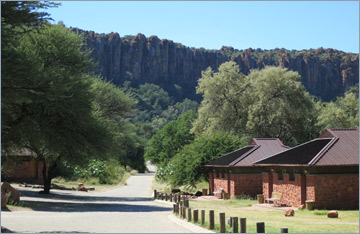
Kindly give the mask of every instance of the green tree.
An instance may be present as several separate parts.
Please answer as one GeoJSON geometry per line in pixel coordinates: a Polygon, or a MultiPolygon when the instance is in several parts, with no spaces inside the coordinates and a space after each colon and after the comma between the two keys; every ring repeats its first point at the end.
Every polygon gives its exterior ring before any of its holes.
{"type": "MultiPolygon", "coordinates": [[[[5,131],[7,136],[18,136],[18,146],[27,148],[36,153],[38,159],[44,163],[44,193],[49,193],[50,189],[51,179],[56,175],[57,165],[63,160],[76,164],[93,157],[100,157],[106,155],[108,144],[113,137],[109,121],[103,117],[103,113],[95,108],[92,91],[93,78],[86,72],[93,64],[88,56],[88,51],[84,50],[83,39],[78,35],[71,32],[61,25],[49,26],[42,27],[38,32],[31,32],[26,34],[20,39],[15,51],[28,69],[25,76],[16,76],[13,82],[2,87],[6,97],[9,92],[18,98],[3,98],[4,109],[10,111],[4,113],[5,131]],[[28,82],[31,86],[25,88],[23,84],[28,82]],[[23,85],[17,90],[18,84],[23,85]],[[48,175],[46,172],[47,168],[48,164],[48,175]]],[[[11,137],[4,140],[11,145],[11,137]]]]}
{"type": "Polygon", "coordinates": [[[215,72],[210,68],[203,71],[196,90],[198,94],[202,94],[203,98],[199,112],[199,117],[195,122],[192,131],[198,135],[205,134],[209,135],[215,132],[220,131],[228,132],[233,134],[237,134],[245,128],[247,120],[248,98],[247,91],[249,87],[249,81],[244,75],[239,72],[239,66],[234,62],[227,62],[220,65],[217,72],[215,72]]]}
{"type": "Polygon", "coordinates": [[[222,133],[218,132],[208,136],[206,135],[197,138],[192,142],[184,146],[172,159],[169,164],[169,167],[171,171],[169,178],[171,185],[175,187],[185,185],[195,186],[196,183],[202,180],[208,180],[208,170],[204,167],[202,165],[215,159],[225,154],[233,151],[246,145],[246,141],[240,137],[226,133],[222,133]]]}
{"type": "Polygon", "coordinates": [[[197,92],[203,94],[203,100],[199,109],[199,117],[195,122],[192,130],[195,134],[200,135],[205,134],[209,135],[217,131],[222,131],[227,132],[241,136],[258,137],[279,137],[285,144],[294,145],[310,139],[317,134],[316,128],[314,127],[316,120],[315,104],[313,98],[305,90],[300,81],[300,76],[295,72],[278,67],[266,67],[261,70],[252,70],[248,76],[245,76],[240,73],[237,65],[233,62],[227,62],[219,66],[219,72],[213,72],[210,68],[203,72],[197,88],[197,92]]]}
{"type": "Polygon", "coordinates": [[[279,137],[285,144],[292,145],[296,145],[311,139],[317,135],[316,129],[313,127],[316,121],[316,114],[312,111],[315,107],[315,103],[313,99],[301,83],[301,77],[297,72],[289,71],[286,69],[278,67],[266,67],[261,70],[252,70],[248,77],[250,81],[251,87],[248,94],[252,99],[251,103],[248,107],[248,120],[246,126],[247,133],[252,137],[279,137]]]}
{"type": "Polygon", "coordinates": [[[357,85],[345,93],[343,97],[338,97],[335,102],[323,103],[318,119],[317,126],[319,126],[322,132],[326,128],[358,128],[359,124],[359,89],[357,85]]]}
{"type": "Polygon", "coordinates": [[[194,139],[194,135],[190,131],[193,121],[197,115],[193,110],[182,115],[176,120],[172,121],[167,124],[151,138],[150,145],[146,150],[145,154],[145,158],[149,160],[153,163],[159,166],[165,166],[176,153],[185,145],[189,143],[194,139]]]}

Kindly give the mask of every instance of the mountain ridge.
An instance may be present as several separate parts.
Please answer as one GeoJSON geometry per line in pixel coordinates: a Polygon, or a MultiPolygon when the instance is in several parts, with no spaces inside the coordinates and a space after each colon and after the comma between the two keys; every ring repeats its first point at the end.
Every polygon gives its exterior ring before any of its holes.
{"type": "Polygon", "coordinates": [[[320,97],[324,101],[334,100],[338,96],[342,95],[348,88],[358,83],[359,71],[359,54],[349,53],[329,48],[325,49],[321,47],[317,49],[299,50],[273,49],[274,50],[251,49],[239,50],[229,46],[224,46],[218,50],[207,50],[203,48],[191,48],[167,39],[160,39],[156,36],[145,37],[141,32],[135,36],[128,36],[120,37],[119,33],[100,34],[71,27],[71,30],[83,35],[87,45],[92,51],[91,57],[99,64],[94,71],[100,73],[105,79],[110,80],[117,85],[121,85],[127,80],[134,86],[146,83],[155,83],[170,93],[179,92],[179,99],[188,98],[195,100],[201,100],[195,92],[195,88],[203,70],[210,66],[214,71],[222,63],[228,61],[234,61],[240,66],[240,71],[246,75],[253,69],[260,69],[266,66],[281,66],[297,72],[303,77],[301,81],[310,94],[320,97]]]}

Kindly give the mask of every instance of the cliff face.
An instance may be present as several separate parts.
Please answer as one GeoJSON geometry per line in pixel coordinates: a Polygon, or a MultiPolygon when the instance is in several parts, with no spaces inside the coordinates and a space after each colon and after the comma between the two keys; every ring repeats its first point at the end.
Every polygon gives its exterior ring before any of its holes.
{"type": "Polygon", "coordinates": [[[156,83],[169,92],[174,89],[174,85],[182,86],[182,97],[198,99],[195,93],[195,88],[203,70],[210,66],[215,69],[223,62],[232,60],[239,64],[242,73],[248,74],[251,69],[262,68],[268,65],[285,67],[297,72],[301,75],[303,84],[310,93],[320,97],[325,101],[333,99],[337,96],[341,95],[350,87],[358,83],[359,73],[359,54],[346,53],[331,49],[304,50],[299,51],[280,49],[271,50],[249,49],[243,51],[235,50],[231,47],[224,47],[219,50],[207,50],[190,48],[166,39],[161,40],[155,36],[147,38],[141,34],[120,38],[118,33],[102,34],[74,29],[84,35],[88,46],[93,50],[92,56],[97,63],[102,75],[108,80],[112,80],[116,84],[120,85],[126,80],[130,80],[133,84],[156,83]]]}

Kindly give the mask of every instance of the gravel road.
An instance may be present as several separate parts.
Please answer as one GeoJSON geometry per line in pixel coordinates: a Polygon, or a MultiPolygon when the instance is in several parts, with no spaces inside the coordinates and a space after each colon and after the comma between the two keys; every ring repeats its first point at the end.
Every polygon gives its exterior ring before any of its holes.
{"type": "Polygon", "coordinates": [[[21,193],[21,200],[36,203],[36,207],[31,210],[1,211],[1,225],[15,232],[73,232],[102,233],[189,233],[191,231],[169,220],[167,216],[172,212],[170,204],[160,204],[151,200],[152,193],[151,188],[151,184],[154,177],[154,173],[147,174],[140,174],[130,177],[127,182],[127,186],[104,192],[91,192],[67,191],[51,190],[52,194],[48,195],[38,194],[38,190],[23,188],[19,189],[21,193]]]}

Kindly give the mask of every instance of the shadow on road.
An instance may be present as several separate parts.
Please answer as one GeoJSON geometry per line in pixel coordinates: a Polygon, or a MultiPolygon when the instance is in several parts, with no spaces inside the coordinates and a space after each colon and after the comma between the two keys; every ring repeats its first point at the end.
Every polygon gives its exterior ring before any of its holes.
{"type": "Polygon", "coordinates": [[[152,212],[169,211],[173,210],[171,208],[155,206],[151,205],[136,205],[109,203],[90,203],[78,202],[80,203],[74,202],[57,202],[35,201],[26,201],[23,206],[30,208],[35,211],[58,212],[152,212]]]}
{"type": "MultiPolygon", "coordinates": [[[[99,202],[103,201],[116,202],[137,201],[151,201],[151,197],[123,197],[101,196],[94,196],[90,194],[89,196],[84,196],[84,194],[79,195],[69,194],[58,194],[54,193],[48,194],[41,194],[35,191],[21,190],[20,188],[19,190],[21,194],[21,197],[30,197],[46,199],[56,199],[60,200],[79,201],[90,201],[94,202],[99,201],[99,202]]],[[[78,192],[81,193],[86,193],[84,192],[78,192]]]]}

